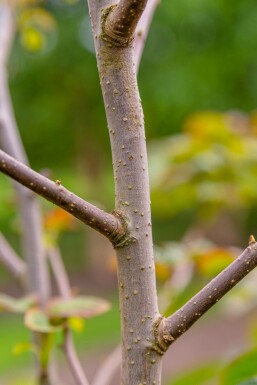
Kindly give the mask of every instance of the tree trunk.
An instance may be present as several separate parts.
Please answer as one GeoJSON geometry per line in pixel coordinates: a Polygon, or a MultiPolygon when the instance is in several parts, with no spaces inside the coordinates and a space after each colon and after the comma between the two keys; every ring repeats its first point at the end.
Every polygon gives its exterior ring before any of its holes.
{"type": "Polygon", "coordinates": [[[153,325],[159,316],[157,301],[152,239],[148,169],[143,114],[133,59],[133,47],[131,42],[124,47],[117,45],[105,33],[102,28],[111,8],[105,8],[104,12],[99,12],[99,3],[104,6],[106,2],[92,2],[91,7],[94,34],[98,67],[107,118],[111,144],[115,185],[115,195],[116,199],[115,210],[126,218],[129,236],[120,244],[116,245],[122,334],[122,373],[121,384],[126,385],[153,384],[160,383],[161,371],[161,355],[153,347],[155,343],[154,329],[153,325]]]}

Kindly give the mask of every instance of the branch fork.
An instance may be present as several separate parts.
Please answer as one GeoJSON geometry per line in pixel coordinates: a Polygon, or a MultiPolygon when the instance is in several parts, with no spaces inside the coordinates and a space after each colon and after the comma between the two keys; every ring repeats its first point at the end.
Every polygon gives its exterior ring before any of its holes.
{"type": "Polygon", "coordinates": [[[134,37],[134,33],[136,29],[139,20],[146,6],[147,0],[120,0],[118,4],[112,5],[104,10],[104,14],[102,26],[104,33],[107,37],[108,41],[118,47],[126,47],[130,44],[134,37]]]}
{"type": "Polygon", "coordinates": [[[98,231],[107,237],[113,244],[115,248],[120,247],[129,242],[129,237],[127,233],[126,221],[121,213],[115,210],[112,215],[104,211],[91,204],[74,194],[62,186],[59,181],[55,182],[52,181],[23,164],[7,154],[4,151],[0,150],[0,171],[7,175],[32,191],[60,207],[84,223],[98,231]]]}

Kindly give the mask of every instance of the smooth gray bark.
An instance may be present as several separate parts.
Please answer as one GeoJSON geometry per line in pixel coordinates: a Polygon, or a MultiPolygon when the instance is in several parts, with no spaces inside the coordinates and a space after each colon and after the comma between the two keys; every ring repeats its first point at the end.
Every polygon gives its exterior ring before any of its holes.
{"type": "Polygon", "coordinates": [[[18,257],[18,256],[11,246],[0,232],[0,261],[14,277],[15,278],[22,284],[22,287],[25,283],[25,280],[27,269],[26,263],[18,257]]]}
{"type": "Polygon", "coordinates": [[[111,4],[107,1],[100,1],[96,2],[92,0],[89,4],[94,34],[98,67],[107,118],[111,144],[115,185],[115,209],[125,217],[128,225],[129,237],[124,243],[116,247],[121,318],[122,340],[122,373],[121,384],[126,385],[153,384],[160,383],[161,371],[161,355],[153,347],[155,343],[154,329],[153,325],[159,316],[156,291],[152,238],[148,169],[143,113],[137,83],[133,60],[133,45],[119,46],[116,39],[112,42],[112,36],[107,36],[105,28],[111,4]]]}
{"type": "MultiPolygon", "coordinates": [[[[15,184],[19,203],[19,207],[21,215],[21,226],[23,254],[27,263],[28,280],[27,281],[28,292],[38,294],[41,303],[45,303],[48,299],[50,294],[49,279],[46,264],[43,243],[43,237],[41,212],[37,197],[32,193],[19,184],[15,184]]],[[[8,85],[7,63],[15,31],[14,17],[11,4],[4,2],[0,6],[0,21],[1,25],[0,40],[1,54],[0,59],[0,141],[1,147],[18,160],[23,163],[28,164],[28,160],[17,128],[8,85]]]]}

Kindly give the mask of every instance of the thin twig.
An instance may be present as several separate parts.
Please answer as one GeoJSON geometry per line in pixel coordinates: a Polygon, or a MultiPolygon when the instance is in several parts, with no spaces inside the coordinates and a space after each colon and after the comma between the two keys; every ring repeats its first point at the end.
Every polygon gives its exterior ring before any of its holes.
{"type": "MultiPolygon", "coordinates": [[[[68,275],[67,275],[58,247],[54,246],[48,248],[48,255],[50,263],[54,278],[56,282],[59,292],[63,298],[70,298],[71,292],[68,275]]],[[[63,350],[68,362],[72,373],[78,385],[89,385],[89,384],[82,367],[76,352],[73,340],[72,333],[68,327],[64,331],[64,337],[63,350]]]]}
{"type": "Polygon", "coordinates": [[[108,385],[110,382],[113,376],[120,366],[121,362],[121,346],[119,345],[110,353],[100,367],[92,383],[92,385],[108,385]]]}
{"type": "Polygon", "coordinates": [[[77,196],[66,189],[58,181],[54,182],[45,177],[19,162],[4,152],[0,150],[0,171],[7,175],[36,193],[60,207],[83,222],[106,236],[114,243],[121,240],[125,236],[126,232],[120,220],[117,216],[107,213],[77,196]]]}
{"type": "Polygon", "coordinates": [[[250,244],[236,260],[232,263],[209,283],[198,293],[185,304],[182,308],[166,319],[162,319],[159,328],[159,343],[164,350],[166,350],[168,346],[184,333],[200,318],[213,306],[229,291],[251,271],[257,266],[257,243],[255,242],[250,244]]]}
{"type": "Polygon", "coordinates": [[[81,365],[78,359],[77,354],[75,350],[71,331],[67,327],[64,331],[64,342],[63,349],[67,358],[69,365],[74,377],[75,378],[78,385],[89,385],[81,365]]]}
{"type": "Polygon", "coordinates": [[[106,19],[104,30],[107,36],[111,39],[114,44],[124,46],[128,45],[131,40],[133,36],[138,22],[147,4],[147,0],[120,0],[118,5],[114,6],[109,14],[106,19]]]}
{"type": "Polygon", "coordinates": [[[51,246],[47,248],[47,250],[48,258],[50,263],[51,269],[59,292],[63,298],[69,298],[71,294],[69,279],[61,257],[59,248],[56,246],[51,246]]]}
{"type": "Polygon", "coordinates": [[[3,235],[4,234],[0,233],[0,261],[13,276],[21,282],[21,284],[24,284],[24,279],[27,271],[27,267],[25,262],[18,256],[11,246],[3,235]]]}
{"type": "Polygon", "coordinates": [[[147,5],[139,21],[135,32],[134,47],[134,57],[136,72],[138,72],[139,67],[145,43],[148,33],[149,28],[151,24],[156,8],[161,0],[148,0],[147,5]]]}

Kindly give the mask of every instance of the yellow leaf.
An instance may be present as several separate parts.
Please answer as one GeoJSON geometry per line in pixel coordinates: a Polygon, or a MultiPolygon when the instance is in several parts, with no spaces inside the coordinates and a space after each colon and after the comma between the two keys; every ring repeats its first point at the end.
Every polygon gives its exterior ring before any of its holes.
{"type": "Polygon", "coordinates": [[[32,344],[28,342],[22,342],[24,343],[19,343],[14,346],[12,350],[12,354],[16,356],[23,354],[25,352],[29,352],[27,351],[33,352],[34,350],[34,348],[32,344]]]}
{"type": "Polygon", "coordinates": [[[160,263],[162,262],[156,262],[155,265],[156,271],[156,275],[158,279],[162,282],[166,281],[171,275],[172,271],[172,268],[170,264],[160,263]]]}
{"type": "Polygon", "coordinates": [[[234,259],[234,255],[229,250],[221,248],[213,248],[215,249],[208,250],[200,254],[195,256],[197,269],[201,274],[206,275],[215,275],[217,274],[225,268],[231,263],[232,263],[234,259]]]}
{"type": "Polygon", "coordinates": [[[53,230],[58,232],[66,230],[70,230],[73,228],[74,222],[74,218],[68,213],[62,209],[60,208],[54,208],[53,210],[49,211],[45,217],[44,223],[45,227],[45,229],[49,231],[53,231],[53,230]]]}
{"type": "Polygon", "coordinates": [[[63,2],[67,3],[65,4],[73,5],[77,3],[78,3],[79,0],[63,0],[63,2]]]}
{"type": "Polygon", "coordinates": [[[30,8],[25,8],[19,15],[19,24],[21,28],[22,29],[34,25],[32,26],[37,26],[42,28],[47,31],[52,29],[56,27],[56,23],[53,17],[50,12],[47,11],[42,8],[36,7],[28,7],[30,8]]]}
{"type": "Polygon", "coordinates": [[[45,38],[43,34],[38,30],[33,27],[28,27],[21,31],[22,32],[20,37],[22,45],[29,51],[35,53],[40,51],[44,48],[45,44],[45,38]]]}
{"type": "Polygon", "coordinates": [[[213,111],[208,111],[202,112],[195,113],[188,118],[185,122],[183,128],[184,131],[189,133],[196,137],[200,138],[212,136],[219,136],[224,132],[228,131],[228,127],[225,115],[221,113],[213,111]]]}
{"type": "Polygon", "coordinates": [[[68,319],[68,324],[70,328],[71,329],[76,332],[81,333],[84,329],[84,320],[81,318],[75,317],[73,317],[68,319]]]}
{"type": "Polygon", "coordinates": [[[108,258],[106,264],[107,264],[107,268],[111,273],[115,273],[117,270],[117,262],[116,257],[117,256],[113,255],[112,256],[108,258]]]}

